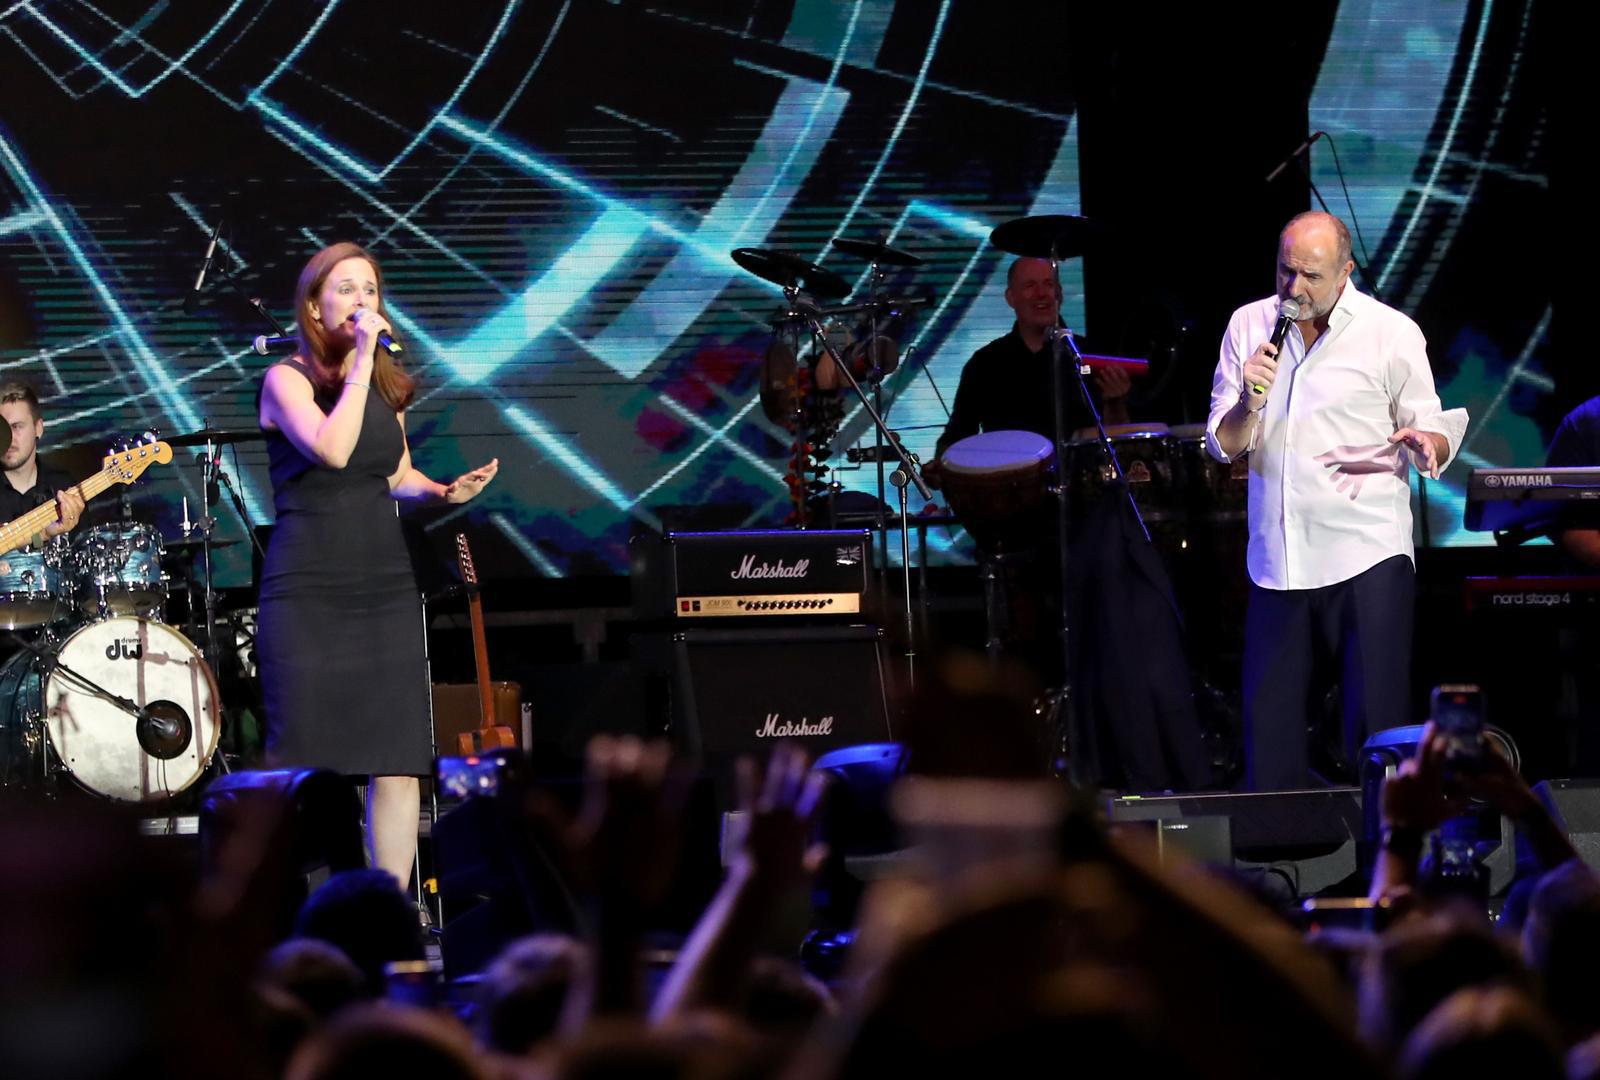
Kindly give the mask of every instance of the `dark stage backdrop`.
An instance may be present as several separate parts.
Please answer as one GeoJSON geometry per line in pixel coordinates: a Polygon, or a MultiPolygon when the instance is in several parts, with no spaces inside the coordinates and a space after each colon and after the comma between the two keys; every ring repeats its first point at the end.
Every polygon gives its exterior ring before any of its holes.
{"type": "MultiPolygon", "coordinates": [[[[1064,266],[1067,318],[1099,344],[1157,356],[1145,410],[1167,420],[1202,417],[1217,335],[1231,307],[1269,292],[1275,228],[1309,197],[1293,170],[1269,187],[1261,176],[1313,129],[1329,132],[1310,154],[1312,176],[1336,212],[1355,211],[1371,286],[1424,325],[1444,400],[1474,413],[1463,464],[1536,462],[1559,413],[1589,386],[1556,385],[1548,358],[1552,296],[1532,247],[1548,211],[1541,23],[1535,3],[1377,0],[1311,5],[1287,31],[1277,10],[1211,5],[1174,23],[1104,4],[1000,4],[962,0],[560,0],[452,3],[41,0],[0,5],[0,376],[31,379],[48,401],[47,452],[91,466],[113,436],[251,426],[262,361],[246,346],[264,327],[242,299],[257,296],[286,321],[294,275],[311,251],[340,238],[360,241],[384,261],[391,308],[425,388],[408,421],[418,465],[440,478],[498,455],[501,478],[468,512],[425,519],[437,541],[466,525],[484,574],[555,578],[621,573],[630,534],[665,527],[767,525],[785,518],[787,435],[764,416],[756,393],[777,290],[731,264],[731,247],[781,245],[864,284],[864,266],[829,248],[832,237],[882,238],[928,260],[889,284],[932,299],[897,335],[907,358],[887,385],[890,419],[918,452],[930,452],[963,361],[1010,325],[1001,294],[1007,259],[986,242],[994,225],[1024,213],[1088,213],[1109,225],[1104,248],[1064,266]],[[219,263],[194,314],[181,311],[208,234],[223,220],[219,263]]],[[[183,495],[198,504],[197,474],[187,454],[140,485],[138,502],[173,530],[183,495]]],[[[1461,544],[1459,466],[1429,490],[1433,542],[1461,544]]],[[[272,519],[262,450],[238,446],[239,487],[256,522],[272,519]]],[[[861,415],[849,408],[840,450],[866,435],[861,415]]],[[[941,559],[963,558],[961,536],[931,538],[941,559]]],[[[875,473],[842,471],[847,487],[873,490],[875,473]]],[[[232,584],[249,578],[243,556],[228,565],[232,584]]],[[[223,535],[242,536],[241,523],[222,510],[223,535]]]]}

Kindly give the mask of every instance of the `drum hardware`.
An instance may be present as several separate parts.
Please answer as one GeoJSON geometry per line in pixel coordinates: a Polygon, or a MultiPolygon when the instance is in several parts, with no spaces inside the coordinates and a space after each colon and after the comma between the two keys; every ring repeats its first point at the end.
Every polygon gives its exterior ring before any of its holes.
{"type": "MultiPolygon", "coordinates": [[[[880,317],[897,315],[900,309],[918,302],[915,298],[898,299],[884,297],[885,266],[915,266],[923,263],[919,257],[890,247],[884,242],[834,238],[830,243],[836,250],[868,260],[868,300],[852,306],[870,315],[868,333],[861,348],[845,362],[835,355],[833,364],[850,364],[853,384],[857,375],[872,387],[874,408],[880,417],[874,427],[873,461],[876,465],[877,497],[874,506],[874,527],[878,538],[881,565],[889,566],[886,527],[886,459],[888,454],[907,461],[900,447],[885,448],[884,438],[895,438],[880,418],[885,410],[882,391],[883,380],[898,367],[900,347],[894,339],[880,333],[880,317]]],[[[904,527],[907,478],[887,477],[897,489],[902,523],[902,558],[909,560],[909,541],[904,527]]],[[[910,621],[909,573],[906,569],[906,604],[908,628],[910,621]]],[[[819,376],[832,375],[819,364],[819,376]]]]}
{"type": "Polygon", "coordinates": [[[198,549],[203,558],[202,589],[202,608],[204,624],[204,656],[213,672],[220,669],[221,659],[217,630],[217,596],[213,577],[214,548],[232,542],[212,539],[217,522],[213,510],[225,490],[249,538],[264,559],[255,528],[243,501],[223,465],[221,445],[264,438],[264,433],[220,430],[207,427],[171,441],[180,445],[194,445],[203,442],[206,449],[194,459],[201,472],[202,507],[200,519],[190,522],[186,496],[183,504],[184,516],[179,544],[198,549]]]}

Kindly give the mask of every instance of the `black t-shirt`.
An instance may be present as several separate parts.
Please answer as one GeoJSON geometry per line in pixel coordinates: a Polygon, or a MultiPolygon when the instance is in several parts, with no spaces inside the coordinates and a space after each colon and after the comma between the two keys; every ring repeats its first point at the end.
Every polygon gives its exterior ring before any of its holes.
{"type": "Polygon", "coordinates": [[[1600,467],[1600,397],[1595,397],[1578,406],[1562,420],[1549,447],[1546,464],[1550,467],[1600,467]]]}
{"type": "MultiPolygon", "coordinates": [[[[1585,402],[1570,412],[1560,423],[1547,453],[1546,465],[1550,467],[1600,467],[1600,396],[1585,402]]],[[[1562,520],[1567,528],[1594,528],[1594,520],[1591,503],[1577,503],[1563,514],[1562,520]]],[[[1594,568],[1583,566],[1569,557],[1562,560],[1569,568],[1587,573],[1594,573],[1594,568]]]]}
{"type": "MultiPolygon", "coordinates": [[[[1039,352],[1030,351],[1015,327],[1012,331],[977,350],[963,368],[950,418],[935,447],[940,456],[951,444],[981,431],[1018,430],[1032,431],[1054,441],[1055,423],[1052,396],[1052,348],[1048,343],[1039,352]]],[[[1080,428],[1093,425],[1093,419],[1085,405],[1070,365],[1065,366],[1067,381],[1062,390],[1066,396],[1067,437],[1080,428]]]]}
{"type": "Polygon", "coordinates": [[[62,469],[56,468],[41,460],[38,464],[38,470],[35,485],[26,492],[18,492],[8,480],[0,476],[0,524],[8,523],[24,515],[38,506],[53,500],[58,490],[72,486],[76,481],[62,469]]]}

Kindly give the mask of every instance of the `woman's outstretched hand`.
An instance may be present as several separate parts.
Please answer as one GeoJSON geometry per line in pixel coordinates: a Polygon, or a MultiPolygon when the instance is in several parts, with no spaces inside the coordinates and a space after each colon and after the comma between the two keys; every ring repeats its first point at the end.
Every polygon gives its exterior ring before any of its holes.
{"type": "Polygon", "coordinates": [[[462,474],[447,486],[444,495],[446,502],[454,504],[465,503],[476,497],[489,483],[498,472],[498,459],[494,459],[486,465],[462,474]]]}

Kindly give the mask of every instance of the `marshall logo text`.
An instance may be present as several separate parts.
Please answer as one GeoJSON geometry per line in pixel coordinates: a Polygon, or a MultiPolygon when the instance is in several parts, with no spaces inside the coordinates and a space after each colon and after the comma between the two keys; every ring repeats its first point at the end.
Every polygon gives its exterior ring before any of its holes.
{"type": "Polygon", "coordinates": [[[764,725],[756,730],[756,738],[786,738],[810,736],[824,736],[832,734],[834,717],[830,715],[822,717],[815,723],[808,723],[803,716],[798,722],[779,722],[779,713],[768,713],[765,719],[764,725]]]}
{"type": "Polygon", "coordinates": [[[810,562],[810,558],[803,558],[790,565],[785,565],[781,558],[774,563],[764,562],[757,566],[755,554],[747,554],[743,558],[737,570],[731,571],[729,577],[735,580],[748,579],[784,579],[801,578],[806,575],[810,562]]]}

